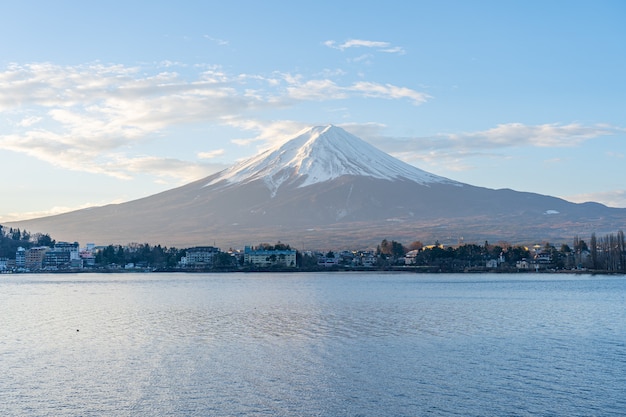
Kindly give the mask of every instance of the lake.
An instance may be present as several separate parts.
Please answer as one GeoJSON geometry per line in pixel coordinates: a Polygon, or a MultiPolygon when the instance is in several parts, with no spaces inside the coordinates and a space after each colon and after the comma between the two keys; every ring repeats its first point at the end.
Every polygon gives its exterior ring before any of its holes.
{"type": "Polygon", "coordinates": [[[189,274],[72,274],[0,275],[0,416],[528,416],[621,416],[626,414],[626,277],[556,274],[415,274],[373,273],[189,274]]]}

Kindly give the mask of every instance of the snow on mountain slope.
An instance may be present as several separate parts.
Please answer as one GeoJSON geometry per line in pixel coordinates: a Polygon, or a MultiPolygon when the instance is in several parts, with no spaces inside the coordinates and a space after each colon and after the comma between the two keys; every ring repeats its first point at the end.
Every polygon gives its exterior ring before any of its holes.
{"type": "Polygon", "coordinates": [[[298,188],[331,180],[346,175],[371,177],[379,179],[394,180],[403,179],[426,185],[430,183],[444,183],[462,185],[460,183],[429,173],[399,160],[387,154],[341,128],[332,125],[307,128],[287,142],[233,166],[214,178],[207,186],[226,180],[229,184],[244,183],[262,179],[274,196],[281,184],[290,184],[298,181],[298,188]]]}

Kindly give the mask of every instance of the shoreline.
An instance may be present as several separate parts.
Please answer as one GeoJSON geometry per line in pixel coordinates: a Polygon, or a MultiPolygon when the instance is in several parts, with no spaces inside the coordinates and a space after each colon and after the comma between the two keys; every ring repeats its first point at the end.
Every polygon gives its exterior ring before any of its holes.
{"type": "Polygon", "coordinates": [[[618,276],[626,274],[622,272],[609,271],[603,270],[561,269],[557,270],[553,269],[527,270],[507,269],[466,268],[462,270],[446,270],[436,267],[427,267],[397,267],[375,268],[261,268],[249,269],[245,268],[229,269],[181,269],[177,268],[165,269],[152,269],[148,268],[138,269],[118,269],[114,268],[106,269],[78,269],[23,271],[0,271],[0,275],[15,275],[68,274],[149,274],[177,273],[186,274],[239,273],[249,274],[262,273],[318,273],[323,272],[340,274],[353,272],[368,273],[382,273],[387,272],[391,273],[422,274],[561,274],[584,275],[613,275],[618,276]]]}

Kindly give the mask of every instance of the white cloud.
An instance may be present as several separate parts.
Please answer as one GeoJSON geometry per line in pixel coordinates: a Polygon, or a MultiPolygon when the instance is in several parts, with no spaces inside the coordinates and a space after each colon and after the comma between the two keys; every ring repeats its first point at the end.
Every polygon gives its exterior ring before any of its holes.
{"type": "Polygon", "coordinates": [[[117,199],[112,201],[88,202],[73,207],[63,206],[55,206],[50,208],[50,209],[38,211],[31,211],[15,213],[2,213],[0,216],[0,223],[6,222],[10,222],[56,215],[68,212],[82,209],[110,204],[118,204],[125,201],[121,199],[117,199]]]}
{"type": "Polygon", "coordinates": [[[505,148],[538,147],[550,147],[554,148],[579,146],[585,142],[605,136],[615,135],[624,132],[622,128],[612,126],[600,125],[585,126],[574,123],[565,125],[561,124],[526,125],[519,123],[500,124],[493,128],[482,131],[458,133],[444,133],[433,136],[421,137],[385,137],[378,130],[368,135],[366,131],[363,136],[385,149],[394,149],[398,152],[413,153],[441,152],[470,153],[474,154],[494,151],[505,148]]]}
{"type": "MultiPolygon", "coordinates": [[[[322,78],[307,78],[301,74],[275,74],[271,77],[252,74],[229,75],[217,66],[195,66],[197,73],[184,76],[171,70],[177,63],[168,61],[160,64],[157,73],[147,73],[145,68],[97,63],[73,66],[64,66],[48,63],[12,64],[0,71],[0,109],[14,119],[9,130],[0,135],[0,149],[23,153],[62,168],[125,178],[141,172],[154,174],[150,160],[133,154],[135,148],[162,136],[166,130],[195,123],[216,124],[245,123],[242,114],[267,109],[286,108],[308,101],[329,101],[363,97],[410,100],[416,104],[423,102],[427,95],[398,85],[372,83],[341,84],[333,79],[345,75],[341,70],[325,71],[322,78]],[[125,155],[128,163],[120,163],[119,154],[125,155]]],[[[169,161],[160,165],[161,174],[169,169],[171,177],[191,177],[190,170],[197,173],[206,169],[206,165],[184,169],[179,165],[185,163],[192,167],[193,163],[169,161]]],[[[267,133],[255,138],[241,140],[272,143],[279,137],[267,133]]],[[[272,132],[272,128],[266,126],[258,132],[272,132]]],[[[291,127],[299,123],[286,123],[291,127]]]]}
{"type": "Polygon", "coordinates": [[[611,135],[616,133],[617,129],[603,125],[589,126],[585,126],[575,123],[565,125],[559,124],[527,125],[519,123],[510,123],[508,124],[502,124],[486,131],[465,135],[468,139],[492,145],[515,146],[558,147],[571,147],[576,146],[588,140],[601,136],[611,135]]]}
{"type": "Polygon", "coordinates": [[[234,118],[225,122],[231,126],[246,131],[254,132],[255,136],[248,138],[243,138],[233,139],[232,142],[240,146],[247,146],[257,142],[257,150],[259,152],[277,144],[281,143],[291,138],[297,132],[311,126],[305,123],[286,120],[284,121],[268,121],[248,119],[247,120],[234,118]]]}
{"type": "MultiPolygon", "coordinates": [[[[424,163],[436,166],[445,166],[447,170],[461,171],[473,168],[471,158],[509,158],[502,152],[508,149],[529,147],[530,148],[556,148],[581,146],[588,141],[604,137],[623,133],[623,128],[605,125],[594,125],[586,126],[575,123],[565,124],[526,125],[519,123],[500,124],[493,128],[482,131],[458,133],[444,133],[432,136],[420,137],[392,137],[385,135],[380,125],[361,125],[359,136],[392,155],[409,163],[424,163]]],[[[552,160],[545,163],[556,163],[559,161],[552,160]]]]}
{"type": "Polygon", "coordinates": [[[372,48],[377,50],[380,52],[400,54],[404,54],[405,52],[404,48],[397,46],[393,46],[388,42],[380,41],[376,41],[357,39],[350,39],[342,43],[338,43],[333,40],[329,40],[323,43],[325,46],[343,51],[350,48],[372,48]]]}
{"type": "Polygon", "coordinates": [[[387,99],[408,99],[417,105],[424,103],[431,97],[427,94],[406,87],[402,87],[391,84],[381,84],[373,82],[356,82],[351,85],[345,86],[341,86],[329,79],[320,79],[308,80],[303,82],[300,77],[296,77],[287,73],[283,78],[288,85],[286,89],[288,97],[297,100],[305,101],[310,100],[321,101],[346,99],[352,97],[367,97],[387,99]]]}
{"type": "Polygon", "coordinates": [[[339,86],[329,79],[312,80],[301,83],[294,79],[290,80],[290,85],[287,89],[289,97],[299,100],[314,100],[319,101],[326,100],[330,98],[335,99],[344,99],[348,97],[348,92],[346,89],[339,86]]]}
{"type": "Polygon", "coordinates": [[[611,191],[607,191],[590,193],[562,196],[566,200],[579,203],[590,202],[599,202],[610,207],[626,208],[626,190],[613,190],[611,191]]]}
{"type": "Polygon", "coordinates": [[[432,96],[404,87],[400,87],[389,84],[381,84],[370,82],[357,82],[351,88],[350,90],[362,92],[365,96],[390,99],[399,99],[408,98],[415,104],[421,104],[427,101],[432,96]]]}
{"type": "Polygon", "coordinates": [[[23,119],[19,122],[16,124],[21,127],[28,127],[38,123],[43,118],[34,116],[30,116],[23,119]]]}
{"type": "Polygon", "coordinates": [[[205,152],[200,152],[197,154],[198,158],[203,159],[211,159],[224,154],[226,150],[222,149],[218,149],[216,150],[205,152]]]}
{"type": "Polygon", "coordinates": [[[208,40],[220,46],[225,46],[229,45],[229,42],[225,40],[213,37],[208,35],[204,35],[203,37],[208,40]]]}
{"type": "Polygon", "coordinates": [[[611,158],[622,159],[624,158],[624,154],[620,152],[611,151],[607,151],[606,153],[607,157],[611,158]]]}
{"type": "Polygon", "coordinates": [[[362,62],[368,64],[370,64],[373,57],[373,55],[371,54],[363,54],[356,57],[348,59],[348,62],[358,62],[356,63],[362,62]]]}

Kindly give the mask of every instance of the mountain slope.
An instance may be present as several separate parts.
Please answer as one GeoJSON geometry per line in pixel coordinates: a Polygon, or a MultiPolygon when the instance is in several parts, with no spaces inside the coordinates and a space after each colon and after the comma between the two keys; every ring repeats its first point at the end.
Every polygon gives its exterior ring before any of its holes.
{"type": "Polygon", "coordinates": [[[269,150],[225,170],[206,185],[210,186],[225,180],[228,184],[244,184],[257,180],[262,180],[274,196],[281,185],[297,184],[302,187],[333,180],[346,175],[367,177],[390,180],[407,179],[421,184],[436,183],[458,183],[422,170],[396,159],[340,128],[330,125],[305,129],[294,138],[282,145],[269,150]]]}
{"type": "Polygon", "coordinates": [[[428,173],[394,158],[338,127],[324,126],[305,130],[289,141],[221,172],[178,188],[138,200],[16,223],[11,226],[49,233],[56,239],[104,244],[113,243],[144,242],[181,246],[216,244],[221,247],[239,247],[264,241],[273,242],[280,240],[301,248],[315,249],[373,247],[385,237],[407,243],[416,240],[455,243],[462,237],[465,241],[506,240],[513,242],[531,242],[536,240],[569,241],[575,235],[587,236],[592,232],[612,232],[626,225],[626,209],[612,209],[596,203],[576,204],[553,197],[507,190],[495,190],[464,184],[428,173]]]}

